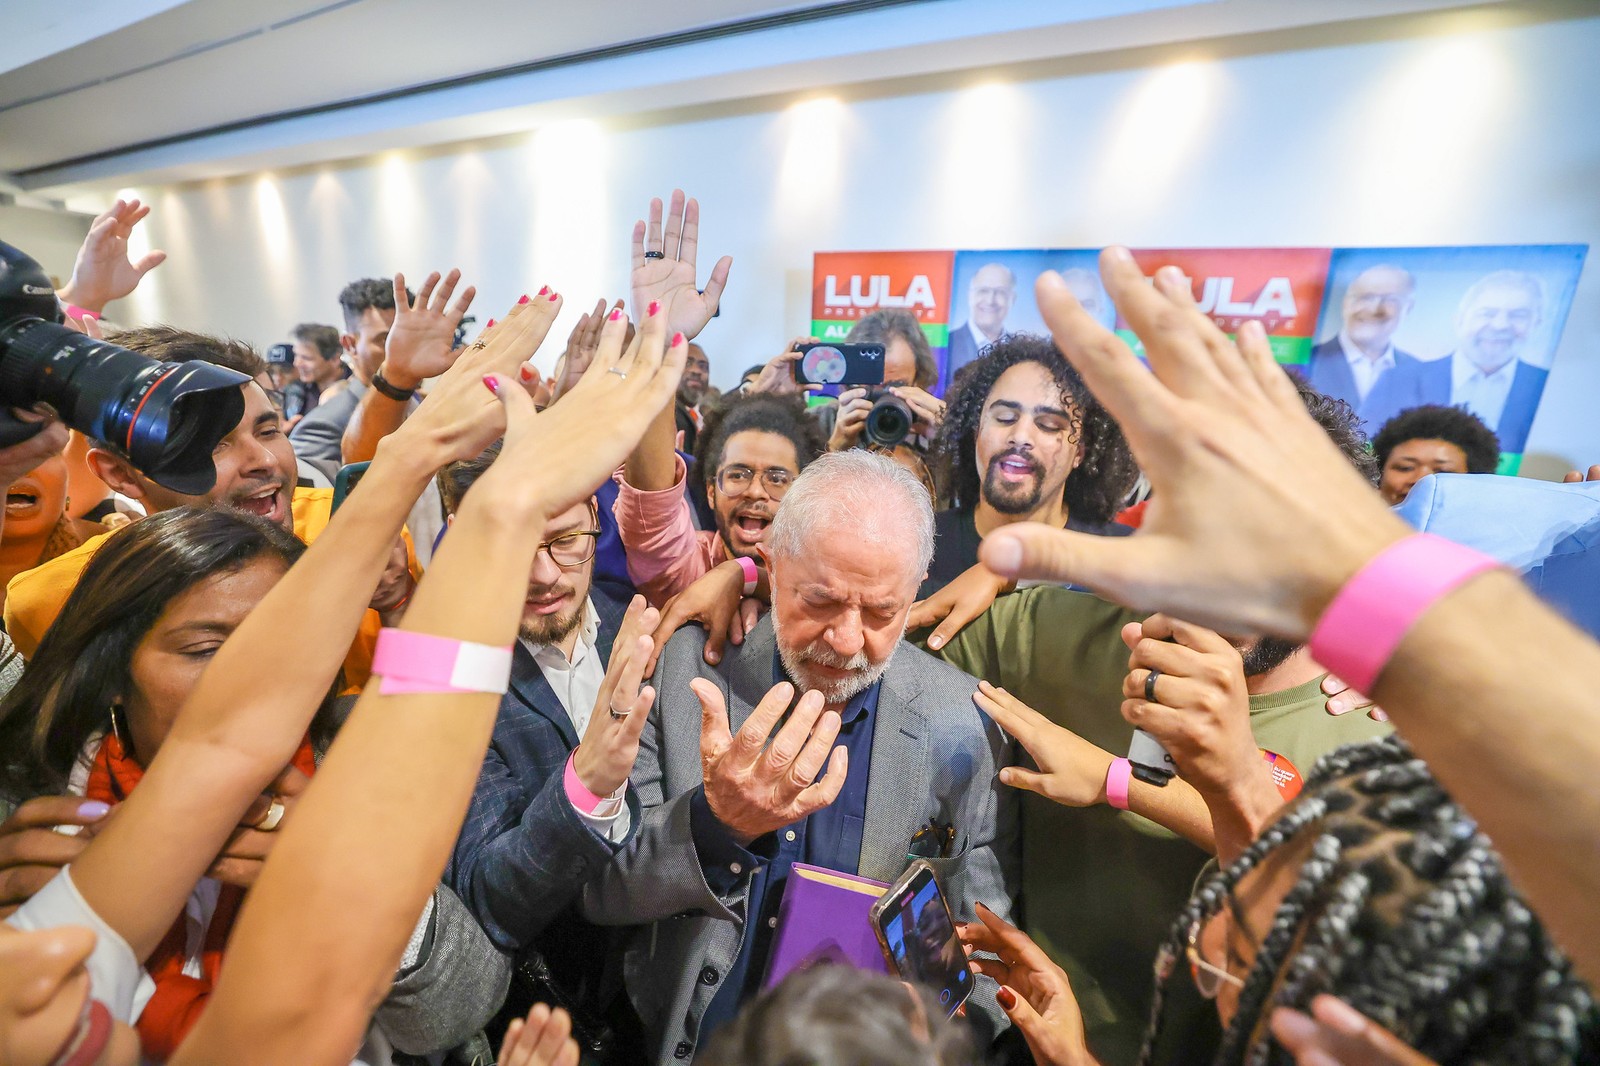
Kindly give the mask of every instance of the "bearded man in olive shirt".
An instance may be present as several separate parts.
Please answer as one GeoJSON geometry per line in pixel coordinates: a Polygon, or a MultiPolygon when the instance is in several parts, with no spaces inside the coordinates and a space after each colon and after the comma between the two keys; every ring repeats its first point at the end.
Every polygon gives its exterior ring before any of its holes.
{"type": "MultiPolygon", "coordinates": [[[[1022,804],[1022,926],[1068,974],[1082,1010],[1090,1047],[1104,1066],[1136,1062],[1149,1014],[1154,958],[1209,855],[1185,839],[1138,814],[1104,805],[1073,809],[1025,791],[1022,804]]],[[[1121,630],[1146,617],[1083,592],[1040,586],[1003,597],[945,647],[945,660],[1003,689],[1053,722],[1113,755],[1126,755],[1134,730],[1120,715],[1130,657],[1121,630]]],[[[1302,648],[1264,639],[1240,644],[1254,738],[1266,757],[1304,775],[1321,756],[1344,744],[1386,736],[1390,727],[1363,714],[1329,715],[1321,685],[1325,673],[1302,648]]],[[[1169,1063],[1211,1062],[1219,1036],[1214,1008],[1194,994],[1191,981],[1169,981],[1168,1019],[1156,1060],[1169,1063]]],[[[1356,466],[1372,478],[1372,462],[1351,408],[1301,385],[1308,409],[1356,466]]]]}

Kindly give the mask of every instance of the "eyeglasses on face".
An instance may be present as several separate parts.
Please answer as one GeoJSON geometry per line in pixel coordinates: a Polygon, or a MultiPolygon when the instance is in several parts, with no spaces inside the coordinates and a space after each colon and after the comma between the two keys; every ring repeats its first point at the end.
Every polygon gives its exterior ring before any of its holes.
{"type": "Polygon", "coordinates": [[[540,544],[536,552],[535,559],[540,552],[546,553],[557,566],[564,568],[575,567],[587,562],[594,557],[600,532],[597,528],[570,532],[540,544]]]}
{"type": "MultiPolygon", "coordinates": [[[[737,497],[745,494],[757,478],[757,472],[744,465],[730,465],[717,472],[716,484],[720,492],[729,497],[737,497]]],[[[775,499],[780,498],[788,491],[796,475],[788,469],[781,467],[769,467],[759,472],[759,478],[767,494],[775,499]]]]}

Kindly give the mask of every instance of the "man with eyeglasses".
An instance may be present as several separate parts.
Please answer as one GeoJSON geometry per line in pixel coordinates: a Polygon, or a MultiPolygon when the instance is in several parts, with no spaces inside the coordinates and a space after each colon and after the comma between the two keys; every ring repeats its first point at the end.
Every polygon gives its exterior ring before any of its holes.
{"type": "Polygon", "coordinates": [[[1341,327],[1336,335],[1313,347],[1306,378],[1321,392],[1349,403],[1373,431],[1406,402],[1395,392],[1419,360],[1395,347],[1391,340],[1415,304],[1415,279],[1410,272],[1394,264],[1377,264],[1362,271],[1348,284],[1341,304],[1341,327]]]}
{"type": "MultiPolygon", "coordinates": [[[[587,761],[575,755],[582,737],[591,752],[598,742],[589,740],[594,708],[631,594],[621,586],[593,576],[599,532],[597,504],[591,499],[552,519],[527,579],[526,601],[510,679],[476,789],[445,877],[497,946],[516,957],[516,974],[505,1017],[537,1000],[566,1004],[584,1033],[627,1032],[633,1021],[621,989],[619,956],[608,948],[615,933],[584,921],[571,905],[584,883],[630,837],[637,820],[637,801],[624,785],[585,810],[574,797],[569,777],[586,790],[587,761]]],[[[500,453],[497,443],[476,459],[450,464],[437,481],[450,520],[471,486],[500,453]]]]}
{"type": "Polygon", "coordinates": [[[671,407],[652,427],[624,467],[614,510],[634,586],[658,607],[719,564],[743,560],[747,593],[764,583],[758,553],[782,499],[799,473],[826,449],[822,432],[797,397],[761,394],[734,399],[711,413],[706,422],[692,473],[673,447],[671,407]],[[691,476],[704,485],[715,520],[715,530],[696,530],[686,490],[691,476]]]}

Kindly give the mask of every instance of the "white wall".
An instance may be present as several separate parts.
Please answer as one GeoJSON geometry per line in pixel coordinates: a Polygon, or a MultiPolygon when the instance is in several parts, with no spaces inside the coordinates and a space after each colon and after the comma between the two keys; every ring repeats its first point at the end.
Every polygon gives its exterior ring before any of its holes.
{"type": "MultiPolygon", "coordinates": [[[[557,125],[524,137],[247,180],[140,190],[157,208],[148,223],[150,244],[173,253],[123,317],[161,319],[270,344],[298,320],[336,321],[336,291],[355,276],[458,266],[480,286],[479,322],[549,282],[569,297],[569,318],[601,294],[624,294],[629,226],[650,198],[681,184],[706,204],[705,265],[723,251],[736,259],[722,317],[702,335],[720,384],[774,352],[808,324],[811,252],[830,249],[987,247],[1400,245],[1600,242],[1600,17],[1486,29],[1483,18],[1462,16],[1442,35],[1318,47],[1312,38],[1282,50],[1117,67],[1025,79],[1001,69],[961,86],[836,102],[775,101],[660,125],[557,125]]],[[[1543,474],[1554,464],[1600,461],[1592,406],[1600,390],[1600,264],[1587,268],[1528,449],[1525,471],[1543,474]]]]}

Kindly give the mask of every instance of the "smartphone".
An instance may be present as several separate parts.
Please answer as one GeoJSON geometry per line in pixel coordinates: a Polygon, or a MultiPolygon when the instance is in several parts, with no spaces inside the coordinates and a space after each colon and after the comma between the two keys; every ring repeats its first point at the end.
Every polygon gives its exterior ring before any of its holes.
{"type": "Polygon", "coordinates": [[[884,381],[885,347],[881,344],[853,344],[841,343],[812,343],[800,345],[797,350],[803,355],[792,363],[796,383],[803,384],[851,386],[858,385],[881,385],[884,381]]]}
{"type": "Polygon", "coordinates": [[[931,865],[921,859],[912,863],[898,881],[871,908],[870,919],[881,948],[893,969],[905,980],[931,989],[948,1015],[953,1015],[970,995],[976,982],[968,967],[966,954],[956,932],[955,922],[931,865]]]}
{"type": "Polygon", "coordinates": [[[370,467],[370,462],[360,462],[342,466],[336,476],[330,513],[336,512],[370,467]]]}

